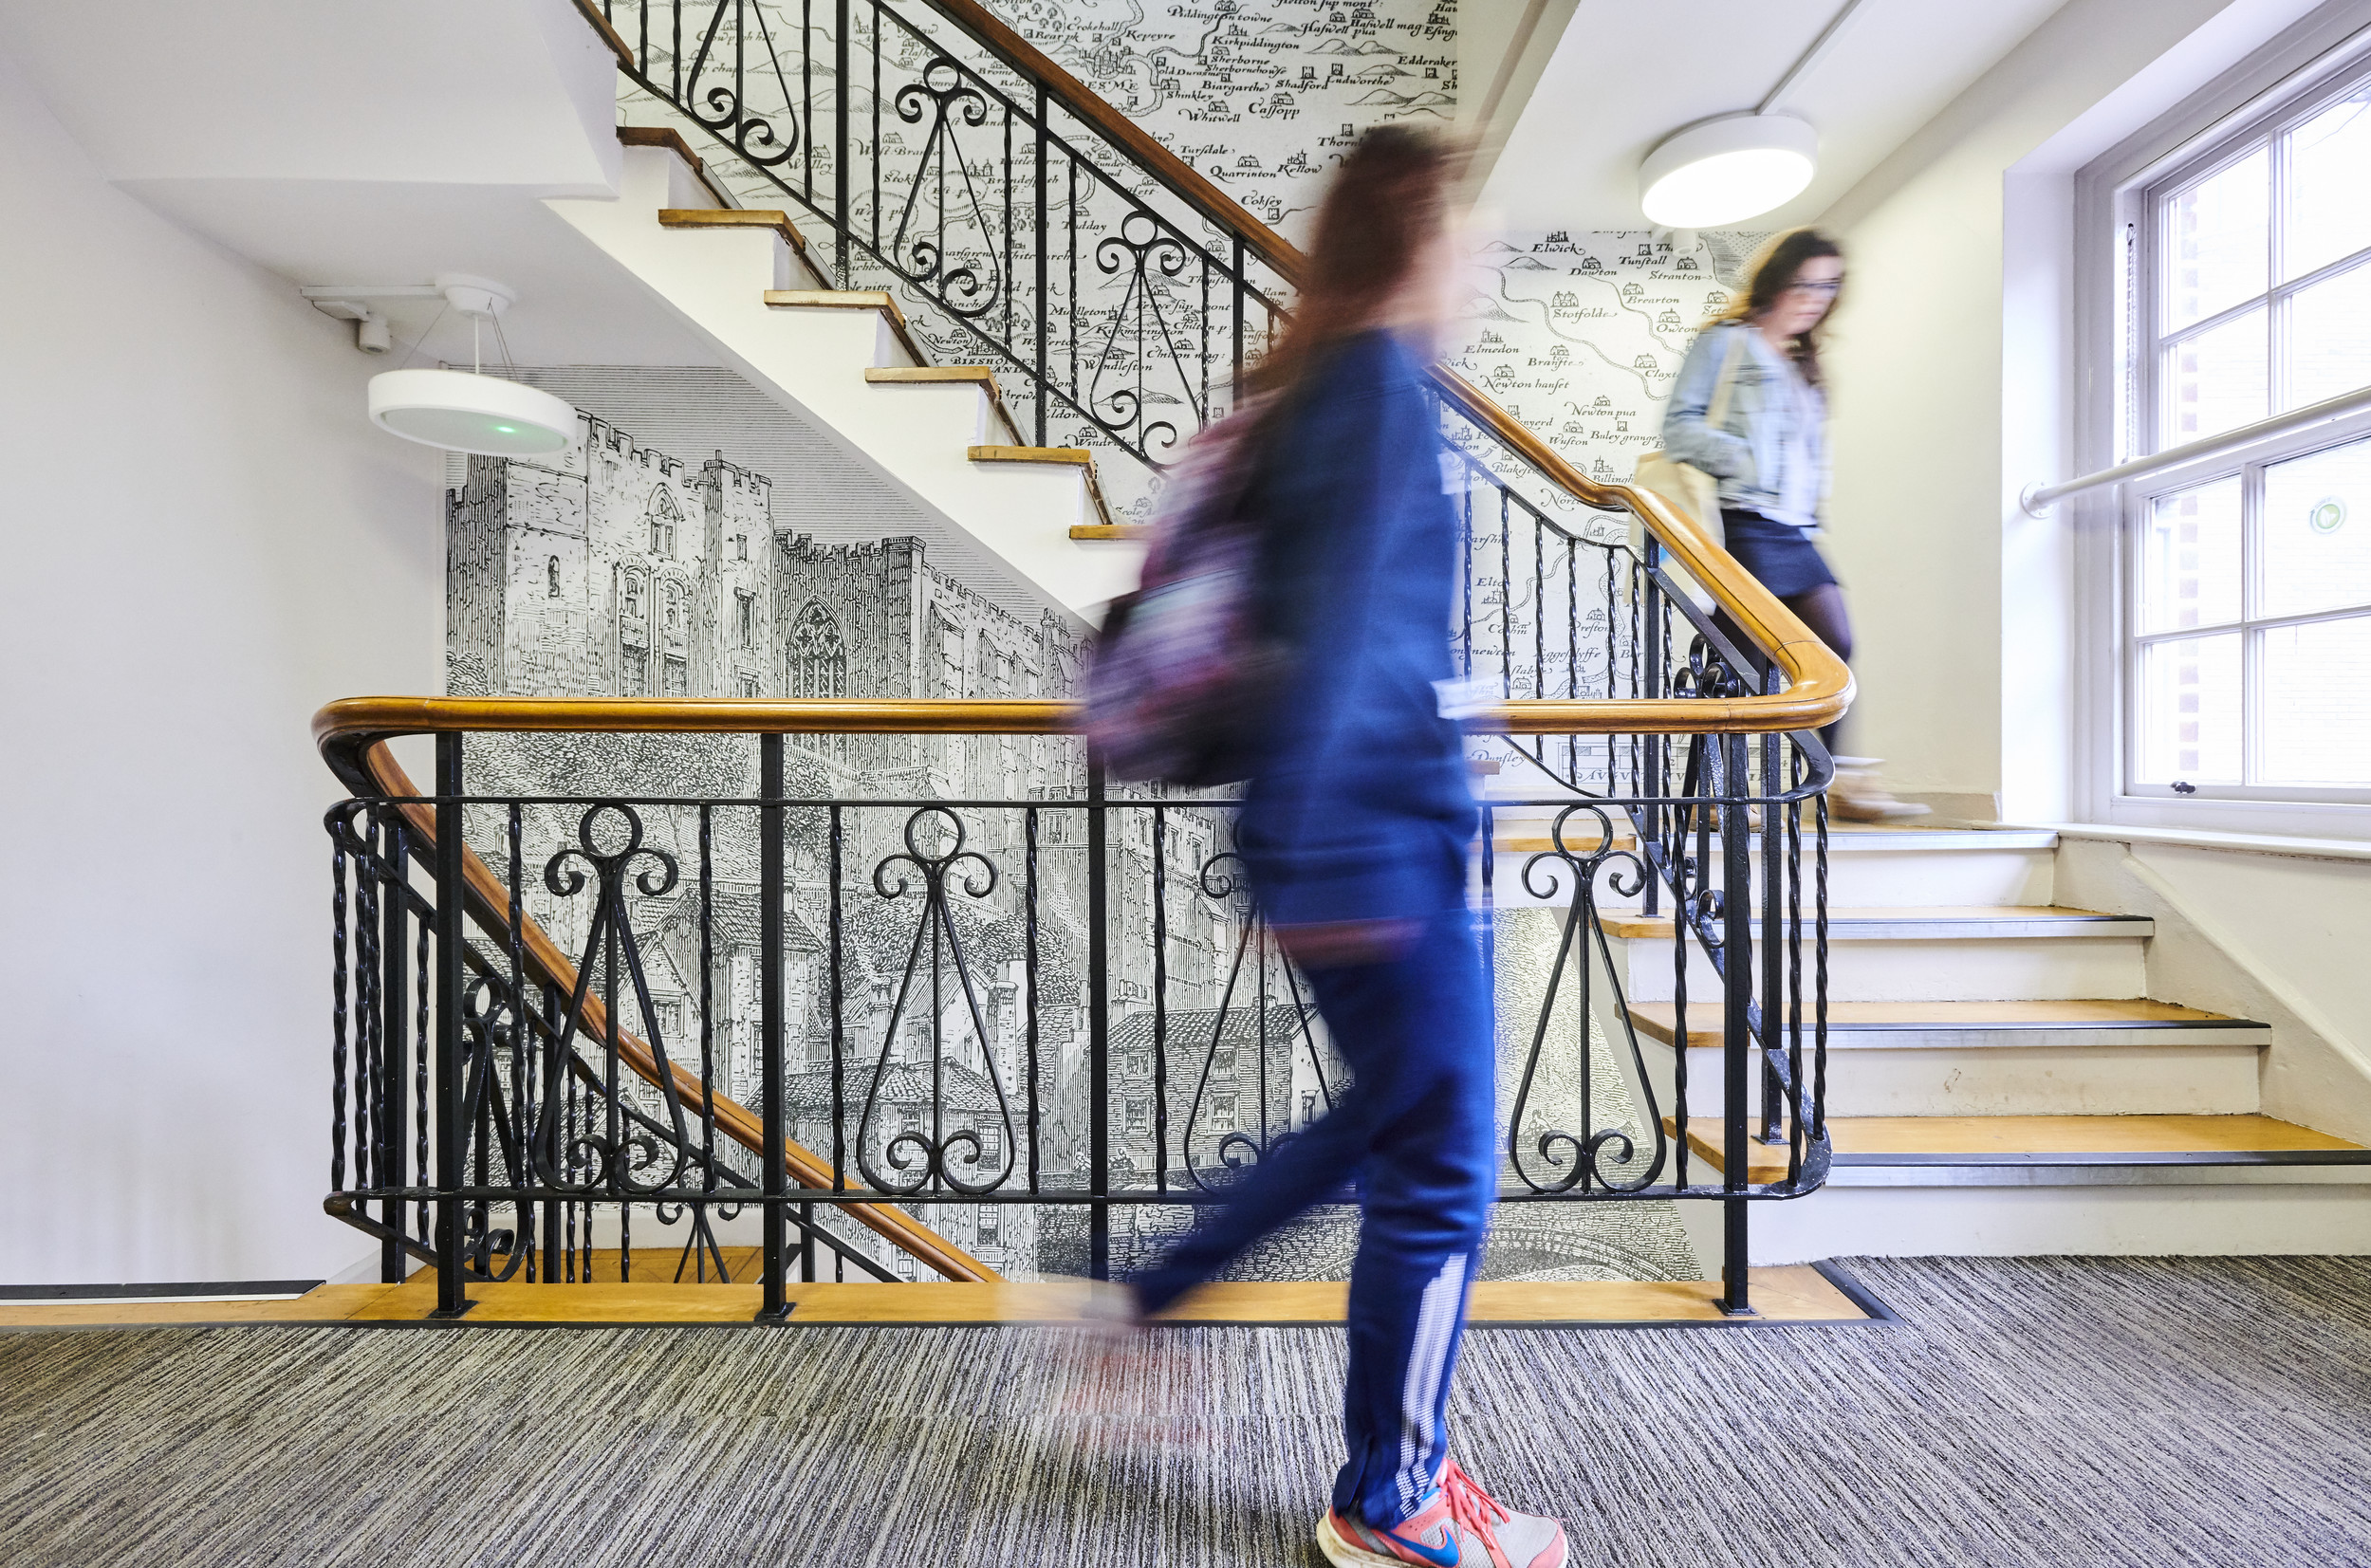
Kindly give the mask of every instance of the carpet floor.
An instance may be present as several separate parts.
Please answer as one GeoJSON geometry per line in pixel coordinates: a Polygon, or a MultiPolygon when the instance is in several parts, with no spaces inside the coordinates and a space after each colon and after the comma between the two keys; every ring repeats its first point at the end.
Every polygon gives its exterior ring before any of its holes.
{"type": "MultiPolygon", "coordinates": [[[[1342,1342],[1337,1330],[1170,1330],[1121,1359],[1067,1330],[936,1328],[466,1330],[245,1327],[0,1334],[0,1559],[14,1568],[185,1565],[1048,1565],[1131,1568],[1315,1564],[1309,1534],[1331,1474],[1342,1342]]],[[[2357,1260],[2095,1260],[1856,1261],[1849,1265],[1907,1320],[1853,1327],[1474,1332],[1454,1404],[1459,1458],[1505,1500],[1565,1516],[1579,1564],[1649,1568],[2232,1564],[2371,1563],[2371,1262],[2357,1260]]]]}

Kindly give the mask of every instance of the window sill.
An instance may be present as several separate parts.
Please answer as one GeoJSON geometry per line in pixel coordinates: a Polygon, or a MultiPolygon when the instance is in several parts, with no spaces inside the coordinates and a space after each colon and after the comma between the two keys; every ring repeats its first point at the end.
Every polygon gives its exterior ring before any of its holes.
{"type": "Polygon", "coordinates": [[[2287,857],[2371,861],[2371,840],[2289,837],[2192,829],[2065,822],[1998,823],[2000,827],[2048,830],[2064,838],[2134,843],[2156,843],[2287,857]]]}

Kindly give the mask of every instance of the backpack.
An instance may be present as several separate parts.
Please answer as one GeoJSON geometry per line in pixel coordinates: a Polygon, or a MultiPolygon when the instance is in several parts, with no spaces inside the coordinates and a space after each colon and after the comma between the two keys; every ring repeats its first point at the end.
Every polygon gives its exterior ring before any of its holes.
{"type": "Polygon", "coordinates": [[[1139,587],[1112,600],[1085,676],[1084,733],[1114,780],[1165,783],[1193,789],[1248,778],[1262,752],[1270,700],[1289,661],[1282,644],[1261,625],[1259,579],[1267,529],[1249,509],[1267,403],[1264,397],[1198,433],[1170,474],[1155,517],[1139,587]]]}

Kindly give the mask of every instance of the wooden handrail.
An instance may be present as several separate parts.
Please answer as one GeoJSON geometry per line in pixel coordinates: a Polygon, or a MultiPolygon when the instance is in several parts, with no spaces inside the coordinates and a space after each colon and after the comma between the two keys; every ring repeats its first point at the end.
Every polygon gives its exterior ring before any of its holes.
{"type": "MultiPolygon", "coordinates": [[[[841,1206],[854,1219],[953,1282],[986,1282],[1002,1278],[997,1272],[896,1208],[872,1203],[841,1206]]],[[[464,847],[464,876],[471,913],[498,937],[508,930],[509,894],[505,884],[475,853],[464,847]]],[[[574,964],[535,920],[522,914],[522,964],[527,975],[548,982],[573,997],[578,977],[574,964]]],[[[411,780],[384,745],[373,745],[357,760],[374,793],[399,799],[417,796],[411,780]]],[[[763,1157],[765,1147],[761,1116],[721,1094],[713,1100],[718,1133],[763,1157]]],[[[833,1179],[830,1163],[792,1140],[784,1140],[789,1179],[805,1190],[828,1190],[833,1179]]],[[[621,1025],[618,1034],[620,1060],[628,1069],[656,1086],[662,1082],[659,1055],[644,1041],[621,1025]]],[[[707,1090],[696,1073],[671,1059],[665,1065],[677,1097],[693,1117],[703,1116],[708,1106],[707,1090]]],[[[414,802],[399,807],[411,836],[423,846],[435,845],[434,808],[414,802]]],[[[577,1024],[587,1039],[605,1040],[608,1026],[606,1005],[587,991],[577,1024]]]]}

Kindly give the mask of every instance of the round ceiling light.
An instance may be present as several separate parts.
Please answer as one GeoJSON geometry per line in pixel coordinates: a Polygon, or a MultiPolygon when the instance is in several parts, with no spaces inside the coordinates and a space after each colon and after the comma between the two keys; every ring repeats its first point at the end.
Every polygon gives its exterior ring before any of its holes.
{"type": "Polygon", "coordinates": [[[420,368],[385,372],[371,378],[368,389],[369,417],[380,427],[403,438],[448,450],[493,456],[523,457],[551,455],[567,450],[573,441],[577,415],[569,403],[549,394],[502,378],[455,370],[420,368]]]}
{"type": "Polygon", "coordinates": [[[1646,217],[1659,227],[1674,229],[1717,228],[1759,215],[1786,203],[1808,186],[1816,171],[1817,133],[1809,123],[1787,115],[1744,113],[1706,120],[1672,135],[1653,150],[1640,167],[1642,205],[1646,217]]]}

